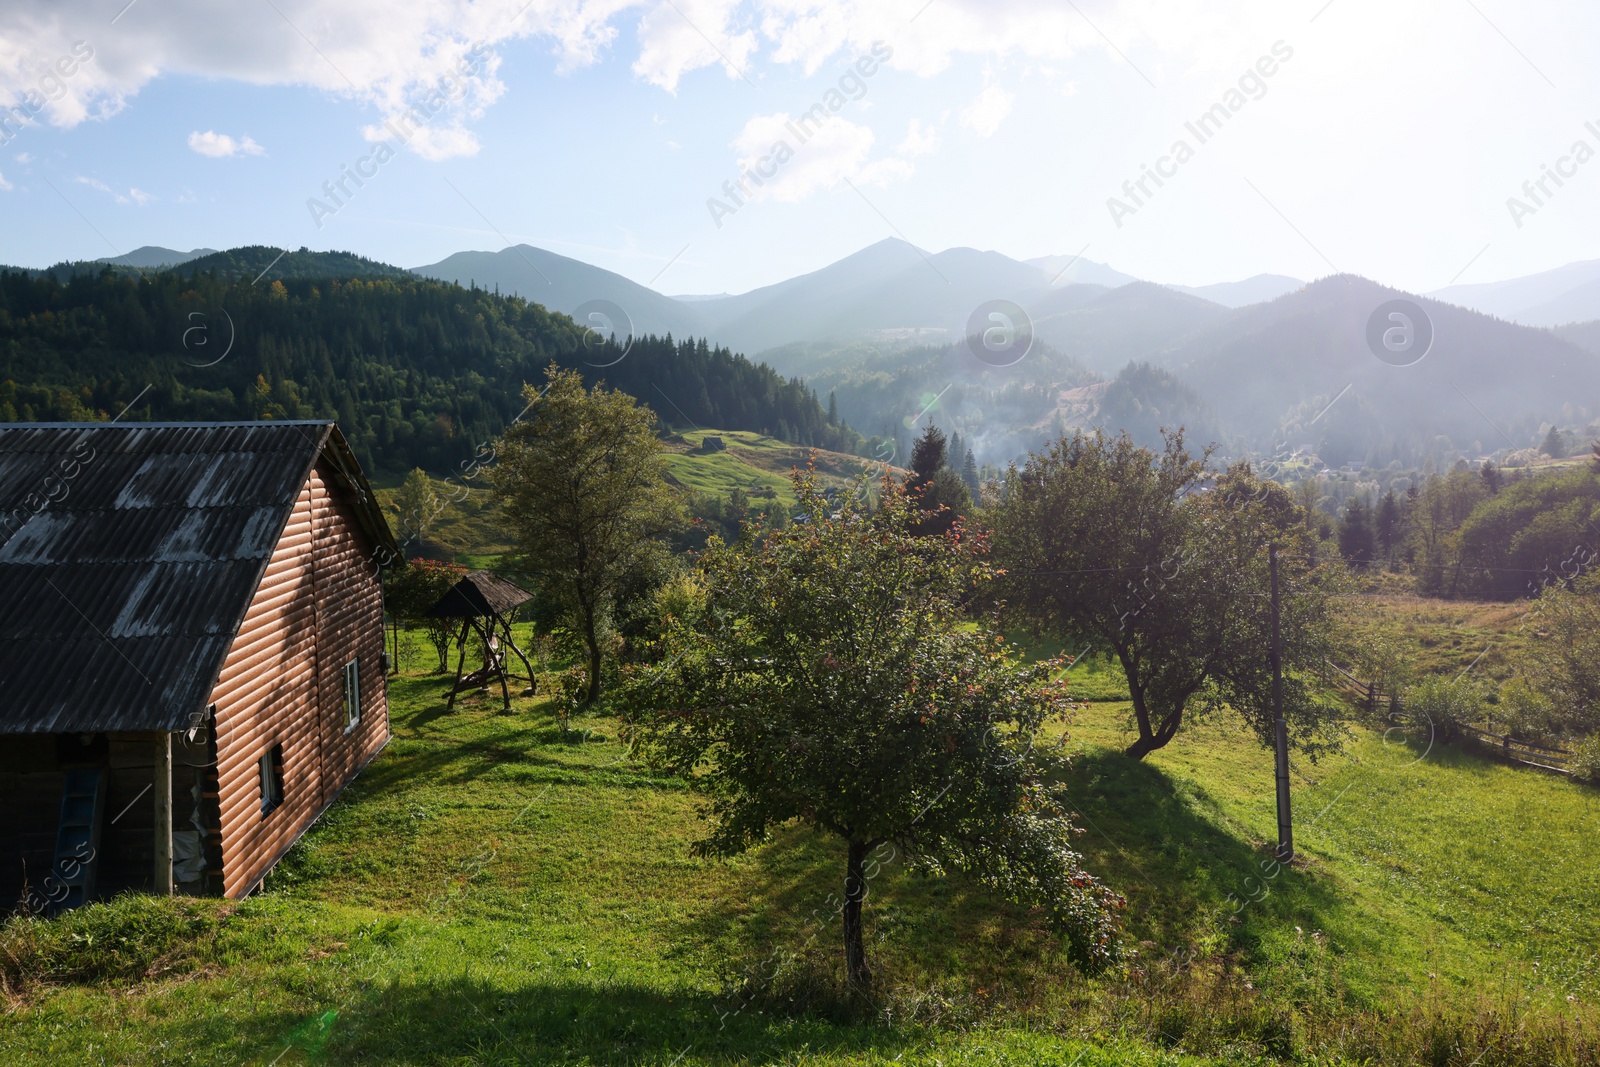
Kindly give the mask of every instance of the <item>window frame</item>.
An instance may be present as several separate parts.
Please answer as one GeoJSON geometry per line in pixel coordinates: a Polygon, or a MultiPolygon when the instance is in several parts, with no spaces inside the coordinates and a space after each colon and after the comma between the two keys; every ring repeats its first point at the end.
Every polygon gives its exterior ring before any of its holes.
{"type": "Polygon", "coordinates": [[[359,727],[361,721],[359,655],[345,664],[342,669],[344,733],[349,734],[359,727]]]}
{"type": "Polygon", "coordinates": [[[284,769],[283,752],[281,743],[274,743],[266,749],[258,759],[258,782],[261,794],[260,799],[261,815],[263,820],[284,804],[284,769]]]}

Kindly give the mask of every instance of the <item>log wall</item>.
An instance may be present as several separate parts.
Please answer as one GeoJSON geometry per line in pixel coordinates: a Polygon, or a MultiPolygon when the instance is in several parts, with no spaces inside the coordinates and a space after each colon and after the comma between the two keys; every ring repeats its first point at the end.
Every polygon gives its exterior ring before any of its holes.
{"type": "Polygon", "coordinates": [[[224,894],[235,898],[254,890],[269,869],[387,741],[381,585],[369,545],[338,486],[320,461],[304,485],[213,690],[224,894]],[[275,745],[282,745],[283,799],[272,812],[262,812],[259,761],[275,745]],[[342,670],[351,659],[358,659],[361,718],[354,728],[346,730],[342,670]]]}

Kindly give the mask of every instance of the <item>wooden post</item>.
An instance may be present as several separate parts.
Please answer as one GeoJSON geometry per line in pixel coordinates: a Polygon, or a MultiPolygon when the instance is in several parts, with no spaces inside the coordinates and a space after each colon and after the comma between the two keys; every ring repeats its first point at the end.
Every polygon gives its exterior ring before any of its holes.
{"type": "Polygon", "coordinates": [[[172,734],[162,731],[157,735],[153,777],[154,807],[154,892],[161,895],[171,895],[174,891],[172,856],[172,734]]]}
{"type": "Polygon", "coordinates": [[[1293,859],[1292,819],[1289,790],[1289,770],[1287,746],[1287,731],[1283,705],[1278,566],[1276,544],[1269,547],[1271,587],[1271,648],[1270,657],[1273,670],[1272,700],[1275,719],[1276,775],[1276,791],[1279,838],[1277,857],[1281,862],[1288,863],[1293,859]]]}
{"type": "Polygon", "coordinates": [[[530,694],[536,682],[532,668],[526,656],[515,642],[510,621],[496,612],[495,618],[504,631],[506,645],[515,652],[523,664],[530,684],[530,694]]]}
{"type": "Polygon", "coordinates": [[[465,620],[458,638],[460,650],[458,661],[458,667],[447,703],[447,711],[453,711],[453,706],[464,670],[464,665],[466,654],[466,643],[470,620],[465,620]]]}

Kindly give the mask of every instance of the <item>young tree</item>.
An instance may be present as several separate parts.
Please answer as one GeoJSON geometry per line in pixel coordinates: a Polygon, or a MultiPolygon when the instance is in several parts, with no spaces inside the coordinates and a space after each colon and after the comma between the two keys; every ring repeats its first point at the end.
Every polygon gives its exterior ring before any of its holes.
{"type": "Polygon", "coordinates": [[[443,507],[443,502],[425,472],[418,467],[407,474],[395,498],[395,506],[398,513],[397,538],[403,548],[418,544],[425,540],[427,532],[443,507]]]}
{"type": "Polygon", "coordinates": [[[965,453],[961,474],[963,480],[972,498],[976,500],[980,494],[981,484],[978,466],[973,452],[969,447],[965,453]]]}
{"type": "Polygon", "coordinates": [[[1540,447],[1540,451],[1552,458],[1563,458],[1568,454],[1565,436],[1557,426],[1552,425],[1540,447]]]}
{"type": "Polygon", "coordinates": [[[1385,493],[1377,508],[1374,521],[1376,541],[1386,559],[1390,557],[1402,538],[1403,533],[1404,515],[1402,507],[1392,491],[1385,493]]]}
{"type": "Polygon", "coordinates": [[[959,604],[992,574],[983,562],[984,542],[957,529],[936,538],[915,533],[920,511],[907,490],[884,479],[881,508],[868,516],[850,493],[837,508],[822,497],[809,474],[796,474],[795,490],[807,522],[729,546],[714,544],[703,559],[707,604],[692,623],[672,628],[666,665],[628,687],[631,727],[654,763],[673,769],[711,800],[712,834],[696,848],[701,854],[732,856],[763,842],[776,827],[796,821],[837,838],[844,846],[846,881],[841,906],[847,981],[858,990],[870,983],[861,908],[877,866],[903,853],[929,872],[958,869],[1015,900],[1045,909],[1064,934],[1079,965],[1096,970],[1118,955],[1112,913],[1123,901],[1085,872],[1069,841],[1074,828],[1058,784],[1068,767],[1062,757],[1033,748],[1041,726],[1069,709],[1065,683],[1049,680],[1059,663],[1023,664],[992,628],[967,624],[959,604]]]}
{"type": "Polygon", "coordinates": [[[1006,570],[1000,591],[1018,621],[1078,646],[1108,649],[1116,656],[1127,679],[1138,735],[1127,754],[1138,759],[1172,741],[1190,708],[1203,714],[1227,706],[1239,712],[1265,743],[1274,736],[1268,661],[1268,544],[1278,543],[1282,552],[1285,710],[1296,745],[1314,755],[1332,745],[1335,712],[1318,699],[1308,677],[1331,651],[1333,616],[1326,586],[1334,577],[1311,561],[1299,507],[1285,489],[1257,478],[1246,464],[1228,469],[1209,492],[1201,491],[1210,476],[1202,459],[1188,455],[1181,431],[1167,434],[1161,456],[1135,445],[1125,433],[1112,440],[1099,433],[1060,439],[1048,452],[1031,455],[1022,471],[1011,467],[990,515],[996,562],[1006,570]]]}
{"type": "MultiPolygon", "coordinates": [[[[416,558],[399,568],[385,572],[385,606],[397,624],[402,622],[423,627],[438,656],[437,672],[447,672],[449,647],[455,633],[455,620],[432,618],[426,614],[468,571],[466,567],[456,564],[416,558]]],[[[400,665],[396,639],[396,669],[400,665]]]]}
{"type": "Polygon", "coordinates": [[[491,484],[512,529],[520,561],[543,582],[543,590],[571,616],[588,650],[588,702],[597,699],[601,692],[602,637],[621,587],[661,549],[660,539],[682,520],[682,502],[664,478],[663,447],[653,431],[655,415],[629,395],[598,385],[586,391],[580,373],[551,365],[546,372],[547,386],[542,395],[530,385],[523,388],[531,408],[528,418],[509,429],[497,449],[498,462],[490,471],[491,484]]]}
{"type": "Polygon", "coordinates": [[[1486,460],[1480,469],[1480,476],[1483,480],[1484,486],[1490,495],[1494,495],[1500,491],[1503,481],[1501,471],[1491,462],[1486,460]]]}
{"type": "Polygon", "coordinates": [[[1370,510],[1363,499],[1355,497],[1350,500],[1340,521],[1338,536],[1340,551],[1346,561],[1359,567],[1363,567],[1372,561],[1375,555],[1376,541],[1370,510]]]}

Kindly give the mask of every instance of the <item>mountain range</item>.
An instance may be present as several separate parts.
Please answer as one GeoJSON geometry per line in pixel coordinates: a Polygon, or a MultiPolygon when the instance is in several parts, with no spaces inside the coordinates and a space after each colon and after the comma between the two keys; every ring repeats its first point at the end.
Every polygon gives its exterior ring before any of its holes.
{"type": "Polygon", "coordinates": [[[1600,259],[1571,263],[1555,269],[1528,276],[1490,283],[1455,285],[1429,293],[1435,299],[1480,311],[1521,325],[1555,327],[1600,319],[1600,259]]]}
{"type": "Polygon", "coordinates": [[[1600,306],[1588,321],[1549,330],[1509,321],[1519,315],[1559,319],[1585,312],[1589,289],[1600,291],[1600,261],[1486,286],[1460,286],[1417,297],[1350,275],[1305,282],[1274,274],[1202,287],[1158,286],[1081,257],[1047,257],[1025,261],[967,247],[929,253],[899,239],[879,242],[818,270],[740,294],[671,297],[591,264],[523,244],[494,252],[468,251],[409,271],[348,253],[287,252],[262,246],[220,252],[146,247],[101,264],[62,264],[56,273],[112,267],[143,272],[169,262],[179,274],[218,273],[244,280],[360,276],[429,278],[518,296],[574,318],[594,336],[700,338],[751,357],[837,401],[841,417],[862,432],[896,437],[905,446],[917,419],[936,419],[978,446],[981,459],[999,462],[1071,426],[1137,427],[1148,440],[1164,424],[1200,426],[1232,455],[1286,445],[1311,449],[1329,461],[1393,462],[1502,454],[1531,447],[1551,424],[1581,427],[1600,412],[1600,306]],[[1431,350],[1412,366],[1398,366],[1372,347],[1370,324],[1387,301],[1409,300],[1430,324],[1431,350]],[[985,359],[975,338],[999,322],[1022,327],[1012,360],[985,359]]]}
{"type": "Polygon", "coordinates": [[[1550,423],[1580,424],[1600,413],[1600,325],[1549,330],[1507,321],[1532,309],[1551,323],[1582,312],[1600,321],[1600,261],[1488,286],[1461,286],[1422,298],[1351,275],[1309,283],[1276,274],[1200,287],[1158,286],[1081,257],[1057,256],[1021,261],[993,252],[960,247],[932,253],[890,238],[807,274],[739,294],[672,298],[598,268],[523,245],[495,253],[471,252],[413,270],[427,276],[500,287],[571,313],[588,301],[609,301],[612,319],[631,322],[634,332],[703,335],[841,396],[841,415],[866,433],[887,433],[926,405],[976,443],[990,436],[1003,454],[1072,425],[1113,417],[1155,429],[1163,417],[1203,425],[1248,451],[1288,440],[1341,461],[1506,453],[1531,446],[1550,423]],[[1408,298],[1432,320],[1433,348],[1416,366],[1396,367],[1375,353],[1366,337],[1368,321],[1383,303],[1408,298]],[[1018,367],[992,367],[973,357],[964,339],[989,327],[986,309],[997,299],[1015,304],[1038,349],[1018,367]],[[1150,364],[1167,376],[1136,375],[1137,387],[1096,388],[1133,363],[1150,364]],[[1591,313],[1583,301],[1592,287],[1597,299],[1591,313]]]}
{"type": "Polygon", "coordinates": [[[893,339],[906,344],[952,342],[966,337],[972,316],[986,303],[1004,299],[1022,308],[1037,338],[1074,355],[1095,370],[1112,371],[1141,352],[1182,336],[1212,315],[1299,289],[1300,280],[1270,274],[1234,283],[1189,288],[1157,286],[1081,257],[1045,257],[1023,262],[992,251],[956,248],[930,254],[900,239],[885,239],[816,271],[736,295],[669,297],[600,268],[524,244],[494,252],[463,252],[412,270],[425,277],[495,288],[570,314],[590,315],[592,303],[612,306],[591,323],[601,330],[621,324],[639,334],[701,335],[755,357],[784,345],[893,339]]]}

